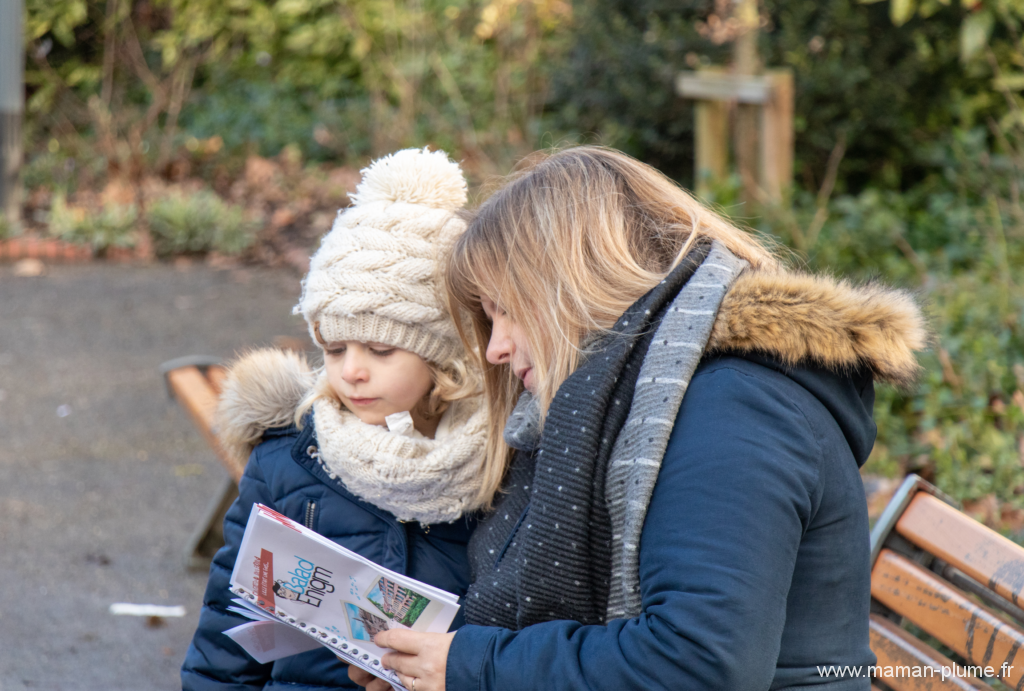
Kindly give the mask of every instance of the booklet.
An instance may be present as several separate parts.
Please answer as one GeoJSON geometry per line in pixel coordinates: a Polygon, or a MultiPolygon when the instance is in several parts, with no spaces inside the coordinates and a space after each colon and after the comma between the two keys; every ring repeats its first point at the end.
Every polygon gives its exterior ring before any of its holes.
{"type": "Polygon", "coordinates": [[[259,662],[264,663],[324,646],[346,661],[380,677],[398,689],[404,689],[395,672],[383,668],[379,660],[387,650],[373,644],[374,634],[396,627],[423,632],[446,633],[460,606],[455,595],[389,570],[337,544],[262,504],[255,504],[252,509],[230,580],[230,590],[238,596],[230,610],[253,620],[224,632],[259,662]]]}

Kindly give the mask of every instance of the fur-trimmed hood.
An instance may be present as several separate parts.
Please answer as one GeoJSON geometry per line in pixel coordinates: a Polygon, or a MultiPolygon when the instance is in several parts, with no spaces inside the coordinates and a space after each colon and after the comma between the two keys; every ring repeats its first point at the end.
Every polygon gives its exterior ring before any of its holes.
{"type": "MultiPolygon", "coordinates": [[[[762,353],[777,358],[787,366],[809,361],[837,371],[850,371],[866,366],[879,381],[905,387],[912,384],[920,370],[914,353],[927,347],[928,336],[923,313],[908,293],[876,284],[856,286],[847,281],[795,272],[749,270],[739,277],[722,301],[706,352],[762,353]]],[[[243,355],[230,368],[223,387],[218,412],[218,437],[225,451],[243,465],[266,429],[289,425],[301,400],[314,384],[314,377],[303,355],[275,349],[259,349],[243,355]]]]}
{"type": "Polygon", "coordinates": [[[315,378],[304,355],[289,351],[271,348],[248,351],[231,364],[222,386],[216,417],[217,437],[224,452],[244,467],[252,450],[269,428],[290,426],[300,402],[315,383],[315,378]]]}
{"type": "Polygon", "coordinates": [[[787,366],[810,361],[836,371],[850,371],[867,366],[877,380],[905,388],[913,384],[920,369],[914,353],[925,349],[929,334],[921,310],[909,293],[878,284],[855,285],[825,276],[783,271],[748,271],[737,279],[723,300],[708,345],[708,351],[757,352],[776,357],[787,366]]]}

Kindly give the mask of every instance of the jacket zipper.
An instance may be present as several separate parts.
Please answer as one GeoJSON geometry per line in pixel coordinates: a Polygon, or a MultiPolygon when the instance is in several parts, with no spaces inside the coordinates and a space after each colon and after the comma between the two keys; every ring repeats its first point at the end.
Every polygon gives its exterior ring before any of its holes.
{"type": "Polygon", "coordinates": [[[316,506],[316,501],[311,499],[306,502],[304,526],[312,530],[314,522],[316,506]]]}

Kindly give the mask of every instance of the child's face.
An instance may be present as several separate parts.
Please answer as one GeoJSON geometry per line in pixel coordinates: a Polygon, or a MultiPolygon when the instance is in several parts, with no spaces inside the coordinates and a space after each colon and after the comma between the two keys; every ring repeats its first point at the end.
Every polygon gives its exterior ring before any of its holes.
{"type": "Polygon", "coordinates": [[[329,342],[324,348],[324,361],[328,380],[335,393],[346,407],[365,423],[386,426],[385,417],[394,413],[407,411],[411,413],[416,428],[421,429],[422,415],[420,411],[423,401],[434,385],[429,365],[419,356],[411,352],[383,344],[352,341],[329,342]]]}

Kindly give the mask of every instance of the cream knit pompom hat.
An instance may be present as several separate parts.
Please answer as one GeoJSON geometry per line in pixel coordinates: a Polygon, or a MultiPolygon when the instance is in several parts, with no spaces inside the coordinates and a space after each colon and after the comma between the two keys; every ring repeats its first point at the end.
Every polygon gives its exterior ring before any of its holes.
{"type": "Polygon", "coordinates": [[[435,272],[446,249],[465,229],[465,223],[453,213],[467,202],[466,183],[460,168],[442,151],[406,149],[379,159],[365,169],[351,206],[341,212],[311,260],[310,269],[303,283],[303,295],[293,311],[305,317],[312,338],[320,344],[346,340],[387,344],[416,353],[424,359],[442,366],[464,356],[464,350],[442,299],[435,272]]]}

